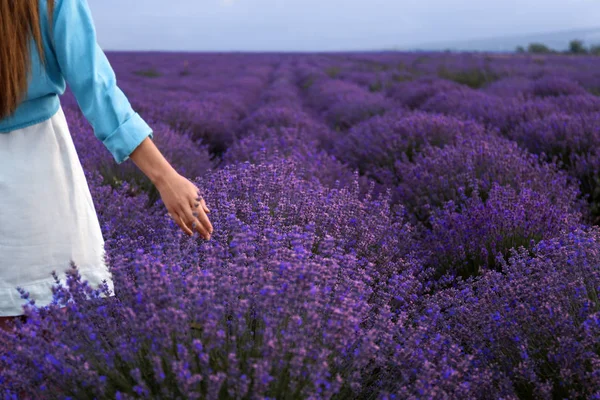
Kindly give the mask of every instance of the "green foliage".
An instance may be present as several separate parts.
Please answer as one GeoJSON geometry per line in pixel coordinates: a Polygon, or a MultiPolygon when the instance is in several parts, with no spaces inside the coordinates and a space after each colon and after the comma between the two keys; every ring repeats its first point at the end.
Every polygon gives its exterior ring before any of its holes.
{"type": "Polygon", "coordinates": [[[301,87],[305,90],[309,89],[314,83],[315,79],[316,78],[312,75],[305,79],[301,86],[301,87]]]}
{"type": "Polygon", "coordinates": [[[373,69],[373,71],[385,71],[389,70],[390,67],[388,65],[384,64],[377,63],[373,63],[372,67],[373,69]]]}
{"type": "Polygon", "coordinates": [[[395,82],[402,82],[414,80],[410,74],[407,73],[403,74],[395,73],[393,74],[392,75],[391,80],[395,82]]]}
{"type": "Polygon", "coordinates": [[[412,64],[412,67],[416,69],[422,64],[430,60],[431,57],[426,55],[421,55],[416,58],[415,59],[412,64]]]}
{"type": "Polygon", "coordinates": [[[583,194],[589,196],[587,200],[588,200],[590,207],[590,215],[592,220],[591,223],[595,225],[600,225],[600,176],[597,171],[592,170],[578,176],[580,183],[580,189],[583,194]]]}
{"type": "Polygon", "coordinates": [[[528,46],[528,50],[527,48],[528,53],[535,54],[548,54],[552,52],[552,51],[549,47],[544,44],[540,43],[530,43],[528,46]]]}
{"type": "Polygon", "coordinates": [[[150,78],[162,76],[161,72],[152,67],[152,68],[135,71],[134,70],[134,74],[139,75],[137,76],[152,77],[150,78]]]}
{"type": "Polygon", "coordinates": [[[600,44],[598,44],[590,46],[589,50],[589,54],[597,56],[600,55],[600,44]]]}
{"type": "Polygon", "coordinates": [[[383,89],[383,85],[380,79],[375,82],[372,82],[369,86],[370,93],[371,92],[378,92],[382,90],[383,89]]]}
{"type": "Polygon", "coordinates": [[[122,165],[117,164],[112,160],[107,160],[99,165],[98,170],[104,179],[102,183],[109,185],[115,189],[120,187],[125,180],[130,186],[129,194],[133,197],[144,192],[148,195],[148,200],[146,207],[150,209],[160,197],[159,191],[146,175],[130,160],[125,161],[122,165]]]}
{"type": "Polygon", "coordinates": [[[533,54],[557,54],[580,55],[590,54],[591,55],[600,55],[600,44],[591,45],[589,48],[585,48],[583,40],[578,39],[574,39],[569,42],[569,46],[568,50],[564,51],[557,51],[550,48],[544,44],[540,43],[530,43],[526,49],[522,46],[518,46],[515,51],[520,54],[526,53],[533,54]]]}
{"type": "Polygon", "coordinates": [[[341,72],[341,68],[338,66],[333,66],[326,68],[326,70],[325,71],[328,76],[332,78],[335,78],[340,75],[338,74],[341,72]]]}
{"type": "Polygon", "coordinates": [[[569,44],[569,53],[574,54],[587,54],[587,50],[584,46],[582,40],[580,40],[574,39],[576,40],[572,40],[569,44]]]}
{"type": "Polygon", "coordinates": [[[476,89],[480,88],[487,84],[499,79],[499,76],[487,67],[483,68],[471,68],[463,70],[451,71],[445,66],[443,65],[438,68],[438,76],[470,87],[476,89]]]}

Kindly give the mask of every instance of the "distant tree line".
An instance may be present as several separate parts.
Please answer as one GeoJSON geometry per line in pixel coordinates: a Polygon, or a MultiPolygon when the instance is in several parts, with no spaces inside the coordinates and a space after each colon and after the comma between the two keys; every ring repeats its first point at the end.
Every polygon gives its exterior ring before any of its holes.
{"type": "Polygon", "coordinates": [[[515,49],[517,53],[542,54],[563,54],[586,55],[600,55],[600,44],[591,45],[587,48],[582,40],[574,39],[569,42],[569,49],[565,51],[557,51],[550,48],[546,45],[541,43],[530,43],[525,49],[523,46],[519,46],[515,49]]]}

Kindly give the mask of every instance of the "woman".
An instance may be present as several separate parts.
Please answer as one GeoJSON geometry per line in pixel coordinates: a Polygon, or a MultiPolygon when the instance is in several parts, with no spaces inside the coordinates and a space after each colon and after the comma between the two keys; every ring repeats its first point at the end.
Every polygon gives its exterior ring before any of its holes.
{"type": "Polygon", "coordinates": [[[156,186],[169,213],[186,234],[193,235],[192,228],[208,240],[214,229],[206,214],[209,210],[195,185],[172,168],[153,143],[153,131],[133,109],[123,92],[117,87],[114,71],[96,41],[95,29],[87,0],[0,0],[0,133],[0,328],[7,329],[14,323],[13,319],[23,315],[22,305],[26,303],[15,287],[20,287],[29,293],[39,307],[48,305],[52,300],[53,270],[62,278],[73,259],[83,278],[95,289],[105,278],[114,296],[114,285],[104,259],[104,242],[88,185],[72,140],[59,99],[69,85],[83,114],[93,127],[95,136],[100,139],[119,165],[130,158],[156,186]]]}

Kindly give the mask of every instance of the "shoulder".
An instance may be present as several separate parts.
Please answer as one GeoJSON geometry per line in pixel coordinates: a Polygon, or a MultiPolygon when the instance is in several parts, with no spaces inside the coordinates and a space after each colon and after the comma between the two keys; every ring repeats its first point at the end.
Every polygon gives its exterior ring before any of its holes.
{"type": "Polygon", "coordinates": [[[82,7],[80,6],[86,7],[88,6],[87,1],[88,0],[40,0],[41,3],[46,5],[50,7],[57,8],[66,7],[70,8],[77,7],[82,7]]]}
{"type": "Polygon", "coordinates": [[[61,14],[63,18],[76,17],[83,14],[90,14],[90,9],[87,0],[40,0],[43,4],[47,6],[54,15],[61,14]]]}

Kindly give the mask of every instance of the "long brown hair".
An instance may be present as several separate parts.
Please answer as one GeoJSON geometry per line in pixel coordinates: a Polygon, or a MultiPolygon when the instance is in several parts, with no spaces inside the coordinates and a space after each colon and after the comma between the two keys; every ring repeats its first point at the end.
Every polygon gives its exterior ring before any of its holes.
{"type": "Polygon", "coordinates": [[[44,54],[40,21],[39,8],[40,1],[48,1],[48,17],[50,30],[52,26],[52,17],[54,9],[54,0],[0,0],[0,120],[13,114],[26,95],[28,87],[28,78],[31,68],[30,45],[32,36],[36,43],[41,62],[45,65],[46,60],[44,54]]]}

